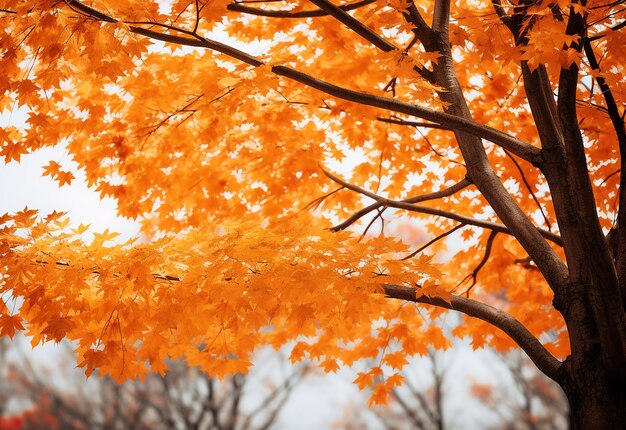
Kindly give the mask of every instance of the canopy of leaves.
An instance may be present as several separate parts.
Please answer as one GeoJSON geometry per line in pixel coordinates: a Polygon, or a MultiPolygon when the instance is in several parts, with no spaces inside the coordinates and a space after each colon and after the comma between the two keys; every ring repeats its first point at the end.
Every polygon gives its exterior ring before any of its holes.
{"type": "MultiPolygon", "coordinates": [[[[386,300],[380,284],[423,285],[428,296],[448,300],[451,293],[468,295],[506,310],[538,337],[548,334],[548,348],[560,358],[568,354],[567,336],[560,315],[551,307],[552,293],[520,245],[503,229],[482,228],[501,224],[479,193],[465,179],[466,170],[453,133],[442,124],[417,122],[403,106],[416,106],[437,113],[447,106],[441,91],[428,77],[441,55],[416,42],[415,35],[435,21],[433,1],[369,0],[341,4],[374,38],[363,38],[316,6],[327,2],[290,1],[254,2],[173,0],[0,1],[0,114],[27,107],[27,121],[0,129],[0,154],[8,164],[41,148],[64,144],[92,187],[102,195],[117,198],[120,215],[140,220],[147,243],[115,244],[109,231],[87,238],[88,228],[71,229],[63,214],[40,214],[30,209],[2,216],[0,246],[3,300],[2,333],[25,329],[34,342],[67,338],[77,342],[78,362],[90,373],[95,367],[121,380],[163,370],[166,357],[180,357],[216,376],[245,371],[257,346],[294,344],[292,359],[315,358],[329,371],[364,358],[378,358],[380,365],[356,381],[364,387],[401,368],[407,355],[426,353],[428,346],[445,347],[449,342],[431,322],[440,311],[386,300]],[[427,255],[445,250],[446,241],[437,241],[423,253],[386,235],[364,241],[344,231],[324,230],[347,219],[353,232],[380,229],[386,214],[397,219],[401,209],[433,239],[454,229],[463,249],[448,250],[448,261],[435,267],[427,255]],[[356,219],[353,214],[370,204],[375,197],[377,221],[369,227],[372,216],[356,219]],[[421,197],[453,187],[434,203],[421,197]]],[[[616,94],[624,95],[624,34],[614,29],[623,12],[618,2],[592,1],[586,3],[543,0],[526,9],[522,23],[529,42],[518,46],[497,13],[514,14],[518,2],[454,1],[449,28],[458,78],[476,122],[506,133],[509,142],[526,142],[530,152],[540,144],[522,87],[520,60],[532,69],[543,63],[551,74],[576,63],[583,75],[579,113],[602,224],[609,229],[614,214],[619,163],[611,122],[593,80],[601,76],[616,94]],[[591,64],[569,46],[579,40],[566,32],[564,15],[586,13],[591,47],[601,53],[601,66],[591,64]]],[[[521,154],[484,141],[490,161],[519,206],[561,253],[550,196],[543,176],[521,154]]],[[[486,344],[507,350],[515,342],[484,321],[468,319],[455,332],[472,338],[476,348],[486,344]]],[[[50,160],[42,172],[64,186],[75,178],[61,160],[50,160]]],[[[389,377],[375,394],[380,401],[399,378],[389,377]]]]}

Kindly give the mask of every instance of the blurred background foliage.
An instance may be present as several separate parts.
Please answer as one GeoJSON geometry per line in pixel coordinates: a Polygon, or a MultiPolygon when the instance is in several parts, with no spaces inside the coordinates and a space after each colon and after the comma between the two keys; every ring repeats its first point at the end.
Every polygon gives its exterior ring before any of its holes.
{"type": "MultiPolygon", "coordinates": [[[[304,411],[315,407],[316,393],[311,390],[311,385],[321,386],[330,393],[338,386],[337,378],[349,379],[355,374],[325,375],[310,364],[290,365],[284,351],[264,350],[250,373],[218,380],[178,361],[171,363],[165,377],[153,373],[143,381],[129,381],[121,385],[107,377],[85,377],[82,370],[76,368],[71,344],[62,342],[53,352],[30,351],[25,338],[7,339],[0,339],[0,430],[37,429],[107,429],[253,430],[291,428],[313,428],[304,411]],[[287,405],[292,413],[283,413],[287,405]]],[[[414,360],[405,372],[407,384],[393,391],[388,406],[369,408],[367,402],[370,393],[362,392],[335,405],[334,418],[327,426],[337,429],[356,430],[400,429],[445,430],[477,428],[500,430],[547,430],[567,428],[568,418],[567,402],[559,387],[539,372],[525,355],[517,350],[504,355],[486,349],[473,352],[461,346],[445,352],[430,351],[428,355],[414,360]],[[471,355],[477,355],[482,368],[470,363],[477,359],[471,355]]]]}

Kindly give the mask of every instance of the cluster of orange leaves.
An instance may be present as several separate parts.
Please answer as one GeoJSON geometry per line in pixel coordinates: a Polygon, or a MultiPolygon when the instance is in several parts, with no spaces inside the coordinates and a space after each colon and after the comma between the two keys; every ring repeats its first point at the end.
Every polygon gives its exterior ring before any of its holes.
{"type": "Polygon", "coordinates": [[[426,259],[404,261],[394,258],[407,247],[399,241],[383,239],[359,240],[346,232],[330,233],[308,216],[290,217],[274,225],[259,220],[228,225],[214,231],[197,229],[183,235],[156,240],[149,244],[111,243],[116,234],[96,232],[88,242],[80,238],[89,232],[85,226],[69,230],[67,217],[57,212],[38,220],[36,211],[26,209],[12,216],[3,216],[0,239],[4,281],[0,291],[4,299],[2,334],[12,335],[17,328],[25,331],[35,345],[44,341],[74,340],[79,363],[89,374],[95,369],[120,381],[143,376],[148,372],[165,372],[167,359],[181,358],[217,377],[239,372],[247,373],[252,355],[260,345],[292,346],[291,359],[295,362],[307,358],[317,360],[323,369],[331,372],[364,358],[378,360],[380,365],[370,372],[390,373],[383,386],[390,389],[402,379],[398,374],[412,354],[425,353],[430,343],[448,344],[438,327],[429,327],[428,317],[417,312],[414,306],[385,301],[380,288],[381,279],[387,282],[406,282],[408,272],[418,282],[427,274],[437,274],[426,259]]]}

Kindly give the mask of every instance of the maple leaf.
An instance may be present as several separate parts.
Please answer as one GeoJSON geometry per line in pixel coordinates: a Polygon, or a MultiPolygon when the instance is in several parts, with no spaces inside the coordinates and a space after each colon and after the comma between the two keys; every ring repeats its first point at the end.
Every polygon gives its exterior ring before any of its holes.
{"type": "Polygon", "coordinates": [[[53,178],[55,178],[61,168],[60,164],[54,161],[50,161],[43,169],[44,169],[43,176],[50,176],[53,178]]]}
{"type": "Polygon", "coordinates": [[[320,364],[323,370],[327,373],[336,373],[336,372],[339,368],[339,366],[336,360],[325,359],[321,364],[320,364]]]}
{"type": "Polygon", "coordinates": [[[72,180],[76,178],[74,176],[71,172],[67,171],[59,171],[56,176],[56,180],[57,180],[60,186],[62,186],[67,184],[71,184],[72,180]]]}
{"type": "Polygon", "coordinates": [[[81,223],[77,228],[71,230],[74,234],[79,235],[83,234],[85,232],[89,229],[90,226],[81,223]]]}
{"type": "Polygon", "coordinates": [[[387,353],[384,357],[384,363],[388,365],[394,369],[401,369],[409,363],[406,357],[406,353],[403,351],[397,351],[395,352],[387,353]]]}
{"type": "Polygon", "coordinates": [[[357,378],[352,382],[358,386],[359,390],[362,390],[373,385],[374,377],[371,373],[367,372],[358,372],[357,378]]]}
{"type": "Polygon", "coordinates": [[[70,332],[77,326],[70,318],[66,317],[61,317],[59,318],[55,318],[49,321],[46,326],[41,333],[47,337],[59,343],[62,339],[66,337],[68,332],[70,332]]]}
{"type": "Polygon", "coordinates": [[[405,378],[402,374],[398,373],[394,373],[386,378],[385,381],[385,385],[391,389],[400,386],[404,383],[405,379],[405,378]]]}
{"type": "Polygon", "coordinates": [[[38,210],[30,209],[26,206],[22,211],[18,212],[13,216],[13,220],[17,228],[26,228],[31,227],[35,222],[38,214],[38,210]]]}
{"type": "Polygon", "coordinates": [[[23,321],[19,314],[8,315],[3,313],[0,317],[0,336],[8,335],[12,339],[16,332],[21,331],[25,329],[22,323],[23,321]]]}
{"type": "Polygon", "coordinates": [[[391,391],[387,385],[383,383],[378,383],[373,389],[369,399],[368,404],[370,407],[378,405],[386,405],[389,400],[389,395],[391,391]]]}
{"type": "Polygon", "coordinates": [[[0,156],[4,157],[6,164],[12,161],[21,162],[21,156],[28,153],[28,148],[19,143],[11,142],[5,142],[2,146],[0,150],[0,156]]]}
{"type": "Polygon", "coordinates": [[[422,285],[416,289],[416,295],[421,296],[423,295],[432,298],[440,298],[444,300],[450,302],[451,294],[437,286],[434,281],[428,280],[422,285]]]}

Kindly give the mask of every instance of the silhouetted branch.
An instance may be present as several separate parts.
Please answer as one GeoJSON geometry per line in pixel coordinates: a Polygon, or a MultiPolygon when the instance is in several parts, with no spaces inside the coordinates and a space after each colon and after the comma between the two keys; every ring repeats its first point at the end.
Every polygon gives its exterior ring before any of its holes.
{"type": "Polygon", "coordinates": [[[409,126],[429,128],[433,129],[448,130],[452,131],[451,128],[441,124],[432,123],[420,122],[391,118],[377,117],[377,120],[382,122],[400,125],[409,126]]]}
{"type": "Polygon", "coordinates": [[[512,161],[519,173],[525,186],[531,195],[532,198],[535,202],[543,217],[547,227],[551,231],[551,224],[548,219],[547,215],[544,210],[529,183],[522,168],[512,154],[505,150],[503,150],[505,153],[512,161]]]}

